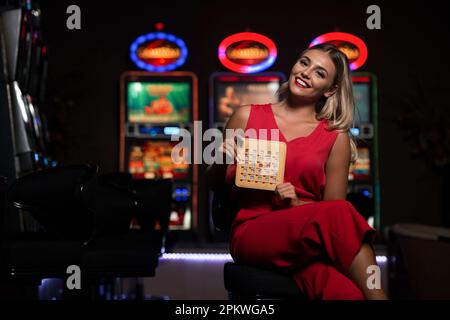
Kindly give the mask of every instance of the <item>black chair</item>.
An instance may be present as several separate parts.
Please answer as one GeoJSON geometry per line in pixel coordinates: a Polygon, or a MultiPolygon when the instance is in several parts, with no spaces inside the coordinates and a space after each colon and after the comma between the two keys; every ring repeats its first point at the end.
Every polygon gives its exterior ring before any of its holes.
{"type": "MultiPolygon", "coordinates": [[[[450,229],[441,227],[418,224],[412,224],[405,223],[393,225],[389,230],[390,236],[390,244],[398,244],[400,251],[395,254],[396,260],[391,271],[396,278],[401,278],[403,275],[398,271],[406,272],[408,283],[402,283],[410,289],[409,296],[398,298],[403,299],[438,300],[446,300],[450,299],[450,229]],[[398,265],[404,266],[404,270],[399,270],[398,265]]],[[[398,279],[395,279],[398,284],[398,279]]]]}
{"type": "MultiPolygon", "coordinates": [[[[224,270],[224,284],[229,296],[229,300],[239,300],[243,299],[254,300],[277,299],[305,299],[304,295],[298,288],[295,282],[291,276],[281,272],[248,265],[244,265],[233,262],[225,263],[224,270]]],[[[234,203],[230,199],[226,190],[222,190],[214,192],[212,204],[212,219],[216,229],[229,234],[232,222],[235,217],[236,208],[233,207],[234,203]]]]}
{"type": "Polygon", "coordinates": [[[25,176],[13,182],[8,188],[8,209],[20,208],[35,218],[42,225],[42,229],[34,232],[21,232],[2,241],[1,248],[1,266],[0,281],[11,283],[25,283],[32,286],[38,286],[44,278],[67,278],[67,267],[71,265],[80,265],[82,280],[82,294],[75,292],[75,297],[92,298],[101,298],[92,293],[97,285],[123,277],[153,277],[160,257],[169,219],[172,190],[172,184],[170,180],[153,181],[140,185],[135,190],[131,179],[125,179],[123,174],[99,176],[97,166],[87,165],[73,165],[48,169],[25,176]],[[153,214],[151,205],[144,208],[140,200],[145,197],[148,201],[148,194],[153,195],[158,218],[162,219],[159,230],[146,228],[139,230],[129,229],[131,215],[146,211],[149,215],[153,214]]]}

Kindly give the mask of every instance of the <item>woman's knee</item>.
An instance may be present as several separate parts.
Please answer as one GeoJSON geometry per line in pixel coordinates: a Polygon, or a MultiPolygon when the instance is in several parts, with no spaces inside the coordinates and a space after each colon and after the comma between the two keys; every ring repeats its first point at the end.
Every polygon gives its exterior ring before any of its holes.
{"type": "Polygon", "coordinates": [[[330,208],[343,208],[353,210],[355,210],[354,206],[348,201],[344,199],[339,199],[337,200],[326,200],[321,202],[325,207],[330,208]]]}
{"type": "Polygon", "coordinates": [[[324,201],[325,203],[319,208],[314,216],[314,221],[320,221],[336,223],[345,223],[349,221],[354,219],[354,216],[356,212],[352,204],[345,200],[334,200],[332,201],[324,201]]]}
{"type": "Polygon", "coordinates": [[[295,273],[295,279],[299,289],[307,295],[309,299],[338,300],[363,300],[364,296],[361,290],[348,278],[337,270],[334,266],[320,262],[316,262],[295,273]]]}

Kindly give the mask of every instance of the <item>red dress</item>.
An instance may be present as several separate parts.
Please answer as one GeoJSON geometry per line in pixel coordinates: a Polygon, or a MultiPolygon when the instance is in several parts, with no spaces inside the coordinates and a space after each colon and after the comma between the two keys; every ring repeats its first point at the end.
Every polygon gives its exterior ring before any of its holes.
{"type": "MultiPolygon", "coordinates": [[[[274,192],[240,188],[234,186],[235,166],[230,166],[227,175],[227,181],[231,188],[231,197],[238,203],[239,211],[232,225],[230,251],[234,260],[239,263],[277,268],[292,274],[300,290],[311,299],[364,299],[362,292],[347,276],[352,261],[364,241],[372,245],[376,232],[355,209],[350,203],[344,200],[322,201],[326,182],[325,165],[338,133],[334,131],[327,131],[325,119],[307,137],[299,137],[289,141],[279,131],[279,139],[287,143],[287,150],[284,181],[294,184],[298,198],[311,203],[286,209],[277,204],[274,192]]],[[[269,129],[269,134],[265,137],[258,135],[261,139],[278,139],[270,136],[270,130],[278,128],[271,105],[252,105],[246,129],[269,129]]]]}

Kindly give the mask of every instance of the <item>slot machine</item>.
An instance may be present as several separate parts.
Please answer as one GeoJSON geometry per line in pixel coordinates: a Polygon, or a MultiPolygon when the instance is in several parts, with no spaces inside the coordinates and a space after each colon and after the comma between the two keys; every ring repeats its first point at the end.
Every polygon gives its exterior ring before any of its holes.
{"type": "MultiPolygon", "coordinates": [[[[2,65],[0,78],[2,85],[2,100],[6,102],[0,104],[0,116],[2,120],[2,132],[0,136],[2,148],[2,160],[0,164],[0,173],[12,180],[48,165],[43,159],[45,152],[44,132],[41,115],[38,106],[41,102],[39,98],[43,96],[43,89],[39,97],[37,93],[36,87],[42,88],[46,79],[42,75],[44,60],[41,54],[41,50],[46,50],[40,29],[41,24],[40,17],[41,13],[37,4],[29,0],[16,5],[6,5],[1,8],[0,15],[0,35],[2,39],[1,51],[2,65]]],[[[32,218],[19,212],[20,216],[20,231],[36,229],[38,226],[32,218]]]]}
{"type": "Polygon", "coordinates": [[[43,111],[46,83],[48,65],[47,56],[47,47],[44,40],[44,36],[41,29],[41,12],[37,4],[33,4],[33,9],[31,17],[31,22],[33,30],[32,34],[31,43],[30,71],[27,86],[27,95],[26,100],[31,117],[35,144],[36,154],[35,159],[39,167],[43,168],[56,165],[56,162],[52,158],[48,147],[50,142],[46,119],[46,115],[43,111]]]}
{"type": "MultiPolygon", "coordinates": [[[[265,71],[273,65],[277,56],[277,49],[275,43],[269,38],[261,34],[250,32],[242,32],[227,37],[220,44],[218,50],[218,58],[222,65],[230,71],[226,72],[216,72],[211,74],[209,88],[209,127],[223,130],[227,121],[236,108],[241,105],[273,103],[278,101],[277,92],[282,83],[286,81],[286,76],[282,73],[274,70],[270,71],[265,71]]],[[[213,240],[226,240],[223,236],[216,232],[210,217],[208,222],[210,235],[213,240]]],[[[211,209],[212,193],[209,197],[209,208],[211,209]]]]}
{"type": "Polygon", "coordinates": [[[331,32],[318,37],[311,42],[310,46],[326,42],[336,45],[340,50],[346,54],[349,60],[352,73],[353,88],[355,104],[354,125],[351,132],[354,137],[357,146],[358,156],[356,163],[351,164],[348,179],[349,181],[347,198],[367,220],[369,224],[376,228],[380,228],[380,191],[378,157],[378,116],[377,85],[376,76],[369,72],[354,71],[363,66],[368,56],[368,52],[367,47],[363,40],[351,34],[340,32],[331,32]]]}
{"type": "Polygon", "coordinates": [[[43,115],[38,108],[43,99],[45,78],[44,74],[46,61],[45,53],[46,49],[40,28],[40,17],[41,13],[37,4],[27,0],[19,7],[11,7],[2,12],[0,17],[1,27],[5,41],[4,51],[7,63],[6,68],[7,72],[8,88],[11,104],[12,124],[13,126],[17,176],[50,165],[46,150],[47,138],[42,119],[43,115]]]}
{"type": "Polygon", "coordinates": [[[14,176],[17,177],[25,173],[35,170],[34,140],[32,130],[32,123],[27,105],[25,94],[30,67],[32,27],[31,20],[31,5],[17,8],[11,8],[2,12],[0,17],[2,35],[4,42],[4,53],[6,57],[6,72],[5,77],[7,84],[7,89],[11,104],[8,105],[11,119],[11,129],[13,133],[12,137],[15,168],[14,176]]]}
{"type": "Polygon", "coordinates": [[[193,131],[193,122],[198,119],[197,86],[197,78],[194,73],[182,71],[171,71],[183,64],[187,56],[187,49],[183,41],[173,35],[158,31],[141,36],[133,43],[130,50],[131,58],[135,65],[144,71],[128,71],[122,74],[120,81],[121,100],[120,105],[120,170],[130,173],[135,180],[171,179],[173,184],[172,208],[169,225],[172,234],[177,234],[179,239],[188,239],[195,238],[195,234],[198,227],[197,192],[197,166],[188,160],[189,151],[182,149],[180,153],[173,152],[174,148],[178,143],[172,137],[179,135],[182,130],[193,131]],[[179,158],[173,160],[172,154],[179,158]]]}

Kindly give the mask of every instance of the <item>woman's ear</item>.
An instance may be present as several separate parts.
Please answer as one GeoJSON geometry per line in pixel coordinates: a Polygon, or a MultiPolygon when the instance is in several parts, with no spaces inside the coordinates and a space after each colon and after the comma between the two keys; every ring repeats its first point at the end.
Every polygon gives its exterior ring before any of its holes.
{"type": "Polygon", "coordinates": [[[334,94],[337,90],[338,89],[338,85],[334,85],[328,89],[324,94],[325,97],[328,98],[334,94]]]}

